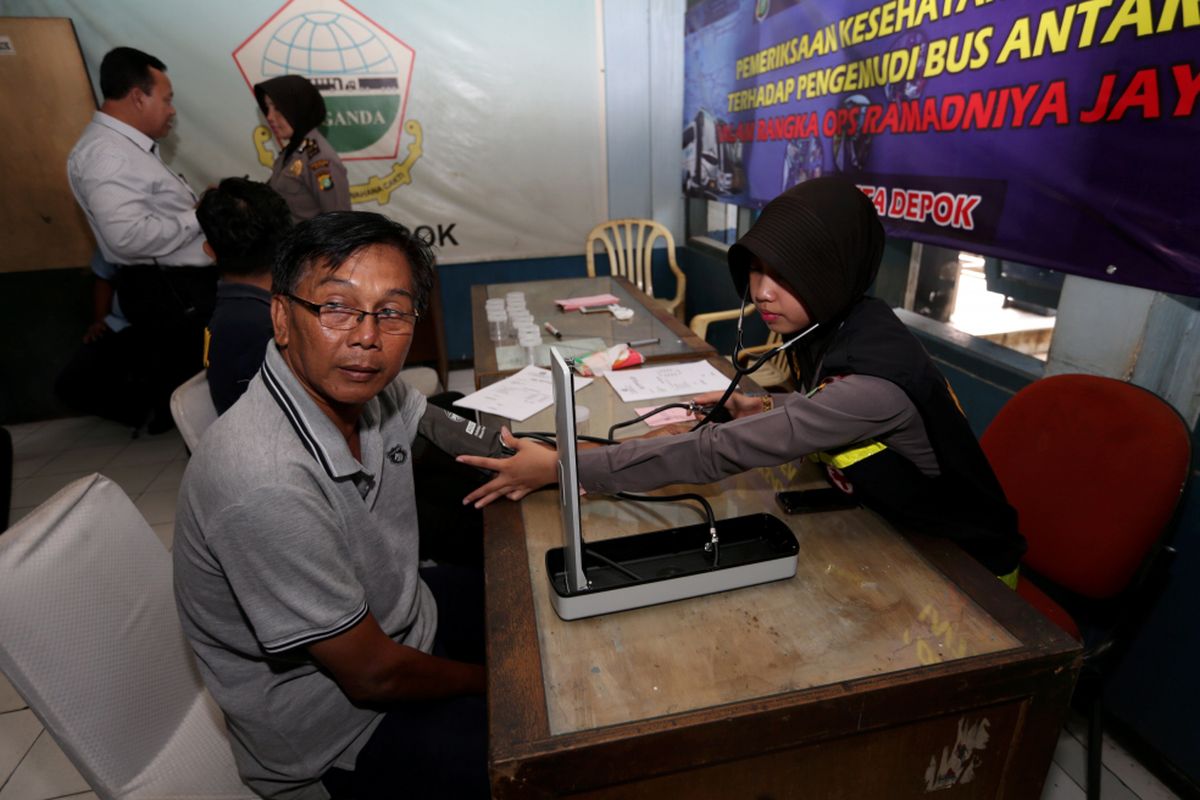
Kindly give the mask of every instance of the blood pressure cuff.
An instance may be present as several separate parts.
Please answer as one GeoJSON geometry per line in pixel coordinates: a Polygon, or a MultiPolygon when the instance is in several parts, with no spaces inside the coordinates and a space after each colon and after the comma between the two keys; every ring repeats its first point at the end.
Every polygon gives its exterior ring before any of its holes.
{"type": "Polygon", "coordinates": [[[514,451],[501,444],[499,427],[489,427],[445,409],[429,404],[418,425],[418,433],[438,448],[451,455],[473,455],[498,458],[511,456],[514,451]]]}

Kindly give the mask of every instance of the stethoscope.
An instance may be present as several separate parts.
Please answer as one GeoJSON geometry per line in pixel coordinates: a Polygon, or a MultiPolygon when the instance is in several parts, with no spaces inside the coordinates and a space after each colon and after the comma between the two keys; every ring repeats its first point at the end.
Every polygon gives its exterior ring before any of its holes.
{"type": "MultiPolygon", "coordinates": [[[[814,323],[802,331],[764,353],[747,366],[738,366],[743,349],[743,325],[748,302],[749,288],[748,284],[742,295],[732,359],[735,373],[719,401],[707,410],[704,417],[699,420],[692,430],[696,430],[710,421],[717,412],[724,409],[725,403],[736,389],[742,378],[753,373],[774,357],[783,352],[819,327],[819,323],[814,323]]],[[[712,506],[699,494],[688,494],[661,496],[632,495],[625,493],[617,493],[619,498],[640,501],[675,501],[688,499],[698,501],[704,508],[709,528],[709,540],[704,547],[705,552],[711,555],[714,569],[719,563],[719,538],[712,506]]],[[[619,423],[609,430],[608,441],[612,443],[615,429],[644,419],[666,408],[682,406],[694,412],[700,409],[692,401],[687,404],[670,404],[623,423],[619,423]]]]}
{"type": "MultiPolygon", "coordinates": [[[[814,323],[802,331],[764,353],[747,366],[739,366],[740,356],[743,351],[743,327],[749,295],[749,284],[742,295],[736,331],[732,362],[735,373],[719,401],[711,407],[691,430],[695,430],[709,422],[718,410],[724,409],[725,403],[736,389],[742,378],[752,374],[770,360],[819,328],[819,323],[814,323]]],[[[690,493],[662,496],[648,496],[617,492],[616,496],[626,500],[660,502],[673,502],[683,500],[694,500],[703,507],[708,523],[710,538],[704,547],[705,552],[711,554],[713,568],[719,565],[719,539],[713,510],[710,503],[701,495],[690,493]]],[[[654,409],[635,418],[614,424],[609,430],[607,437],[578,436],[577,438],[605,444],[615,444],[614,433],[619,428],[634,424],[669,408],[685,408],[694,413],[700,410],[694,402],[672,403],[654,409]]],[[[625,567],[588,550],[586,554],[594,556],[635,579],[642,579],[625,567]]],[[[518,436],[533,438],[554,445],[553,435],[548,433],[523,433],[518,436]]]]}
{"type": "MultiPolygon", "coordinates": [[[[743,327],[749,296],[749,282],[742,295],[739,315],[737,321],[735,341],[732,356],[732,362],[735,373],[719,401],[708,409],[704,417],[699,420],[691,430],[695,430],[709,422],[714,415],[724,408],[726,402],[738,386],[742,378],[752,374],[773,358],[816,330],[821,323],[814,323],[794,336],[762,354],[747,366],[740,366],[743,349],[743,327]]],[[[693,404],[692,411],[701,409],[693,404]]]]}

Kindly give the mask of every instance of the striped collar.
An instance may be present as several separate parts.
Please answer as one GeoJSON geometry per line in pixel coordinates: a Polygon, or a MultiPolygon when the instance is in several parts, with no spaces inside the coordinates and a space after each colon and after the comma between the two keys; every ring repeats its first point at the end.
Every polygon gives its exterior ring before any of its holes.
{"type": "MultiPolygon", "coordinates": [[[[352,455],[344,438],[331,421],[317,406],[299,383],[273,343],[269,343],[260,373],[265,386],[292,426],[304,447],[332,479],[346,478],[368,472],[352,455]]],[[[379,425],[378,399],[373,397],[363,409],[360,429],[379,425]]]]}

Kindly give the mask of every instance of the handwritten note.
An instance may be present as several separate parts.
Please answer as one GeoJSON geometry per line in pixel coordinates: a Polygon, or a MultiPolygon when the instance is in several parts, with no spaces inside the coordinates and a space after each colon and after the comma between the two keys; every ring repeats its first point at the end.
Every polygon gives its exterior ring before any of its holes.
{"type": "Polygon", "coordinates": [[[712,391],[723,391],[728,385],[730,380],[709,363],[702,362],[682,363],[618,372],[606,373],[605,377],[623,401],[627,403],[666,397],[692,395],[712,391]]]}
{"type": "MultiPolygon", "coordinates": [[[[518,421],[523,421],[553,404],[553,388],[549,370],[533,366],[527,366],[519,372],[456,401],[454,405],[476,410],[518,421]]],[[[590,384],[594,379],[575,376],[574,387],[576,391],[590,384]]]]}

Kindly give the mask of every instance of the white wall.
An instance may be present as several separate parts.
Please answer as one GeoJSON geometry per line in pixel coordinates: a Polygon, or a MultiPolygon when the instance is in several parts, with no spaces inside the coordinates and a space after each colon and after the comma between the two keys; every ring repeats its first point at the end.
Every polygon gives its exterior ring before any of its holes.
{"type": "Polygon", "coordinates": [[[637,217],[652,218],[668,226],[679,245],[683,242],[684,206],[681,185],[681,143],[683,96],[683,35],[685,0],[597,0],[602,4],[603,17],[608,193],[608,218],[637,217]]]}

